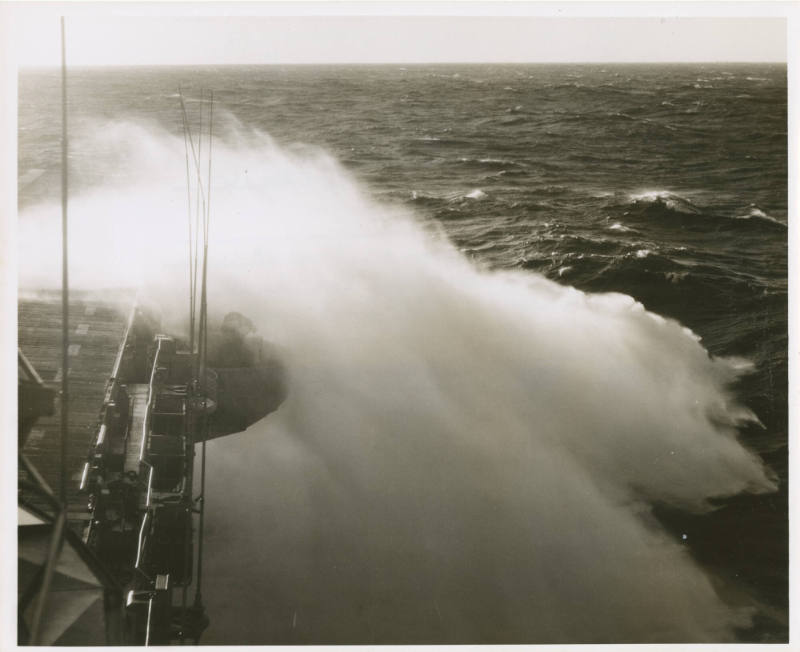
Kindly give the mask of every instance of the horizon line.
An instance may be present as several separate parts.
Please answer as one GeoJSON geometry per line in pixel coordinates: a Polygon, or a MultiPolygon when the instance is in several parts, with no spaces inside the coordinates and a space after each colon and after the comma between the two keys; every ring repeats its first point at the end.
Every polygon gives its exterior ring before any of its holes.
{"type": "MultiPolygon", "coordinates": [[[[143,68],[166,67],[223,67],[246,66],[407,66],[446,65],[690,65],[713,64],[738,65],[787,65],[787,60],[704,60],[682,61],[625,61],[612,60],[608,61],[452,61],[376,62],[353,61],[331,62],[324,61],[306,62],[272,62],[198,63],[92,63],[67,64],[67,68],[143,68]]],[[[54,64],[18,64],[18,69],[61,69],[61,63],[54,64]]]]}

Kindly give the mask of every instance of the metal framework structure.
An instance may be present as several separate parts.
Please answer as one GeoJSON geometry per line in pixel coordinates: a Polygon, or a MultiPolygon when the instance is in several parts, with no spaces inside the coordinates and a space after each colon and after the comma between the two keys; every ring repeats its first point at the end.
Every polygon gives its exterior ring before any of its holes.
{"type": "Polygon", "coordinates": [[[215,408],[215,374],[208,368],[207,283],[213,94],[208,97],[207,174],[203,180],[201,165],[204,128],[202,102],[196,149],[183,98],[180,94],[186,144],[189,217],[190,350],[180,350],[176,339],[156,333],[147,346],[135,331],[138,309],[134,306],[107,385],[94,441],[81,476],[81,489],[87,493],[92,518],[82,539],[67,526],[67,459],[69,436],[69,326],[67,78],[65,24],[61,17],[62,92],[61,162],[62,166],[62,304],[60,420],[58,497],[22,451],[28,433],[39,416],[52,413],[54,393],[46,387],[28,360],[19,351],[20,576],[18,614],[18,641],[23,644],[49,644],[66,639],[77,618],[69,619],[68,612],[81,614],[102,594],[104,628],[79,643],[159,645],[197,641],[208,622],[202,602],[201,588],[206,446],[209,414],[215,408]],[[202,440],[200,496],[193,495],[195,443],[202,440]],[[195,600],[189,605],[188,592],[197,563],[195,600]],[[194,516],[199,518],[198,554],[194,556],[194,516]],[[197,177],[189,174],[190,147],[197,177]],[[198,312],[198,263],[202,259],[198,312]],[[179,604],[173,604],[174,589],[181,589],[179,604]],[[195,185],[194,224],[192,214],[192,181],[195,185]],[[148,370],[144,384],[139,381],[142,370],[148,370]]]}

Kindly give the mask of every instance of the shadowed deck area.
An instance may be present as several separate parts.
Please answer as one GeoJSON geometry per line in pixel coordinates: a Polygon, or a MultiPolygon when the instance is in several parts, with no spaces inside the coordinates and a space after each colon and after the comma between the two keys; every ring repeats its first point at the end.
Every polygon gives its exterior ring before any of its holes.
{"type": "MultiPolygon", "coordinates": [[[[124,338],[128,321],[135,299],[133,291],[116,291],[102,292],[74,292],[70,294],[69,318],[69,434],[67,465],[67,487],[68,517],[71,526],[80,534],[89,516],[86,496],[79,494],[80,476],[90,445],[94,439],[108,381],[124,338]]],[[[18,306],[18,334],[19,346],[47,386],[60,393],[62,372],[61,365],[61,346],[62,328],[60,292],[45,292],[27,293],[20,291],[18,306]]],[[[22,452],[29,458],[53,491],[57,494],[60,480],[60,399],[56,398],[54,415],[40,418],[32,430],[22,452]]]]}

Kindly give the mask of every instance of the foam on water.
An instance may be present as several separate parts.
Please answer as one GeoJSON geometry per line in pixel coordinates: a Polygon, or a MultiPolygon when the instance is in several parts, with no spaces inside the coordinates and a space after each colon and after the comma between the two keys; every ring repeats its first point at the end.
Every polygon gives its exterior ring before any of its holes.
{"type": "MultiPolygon", "coordinates": [[[[776,483],[760,461],[737,441],[737,426],[756,418],[736,402],[728,387],[745,370],[739,360],[711,359],[693,333],[620,294],[590,295],[525,272],[483,272],[400,209],[376,204],[334,159],[313,148],[279,149],[268,136],[227,124],[225,139],[214,143],[209,302],[216,313],[239,309],[259,325],[260,333],[281,347],[290,376],[288,400],[277,412],[245,433],[210,444],[205,593],[213,622],[207,642],[487,642],[724,641],[750,622],[751,610],[725,605],[680,541],[670,538],[649,514],[654,500],[697,512],[707,510],[709,497],[774,490],[776,483]]],[[[71,201],[72,280],[80,286],[141,284],[176,328],[187,304],[184,157],[182,140],[151,127],[116,123],[87,134],[75,150],[117,172],[115,186],[91,185],[71,201]]],[[[55,284],[59,267],[57,206],[38,205],[20,217],[20,277],[26,285],[55,284]]]]}
{"type": "Polygon", "coordinates": [[[479,200],[483,199],[487,197],[486,193],[480,189],[474,189],[467,194],[463,197],[470,199],[479,200]]]}
{"type": "Polygon", "coordinates": [[[677,212],[691,214],[697,214],[701,212],[690,200],[675,193],[665,190],[649,190],[630,195],[630,200],[635,203],[653,204],[662,205],[677,212]]]}
{"type": "Polygon", "coordinates": [[[756,206],[752,205],[748,209],[748,213],[736,217],[739,219],[760,219],[765,221],[783,226],[787,226],[787,224],[768,214],[756,206]]]}

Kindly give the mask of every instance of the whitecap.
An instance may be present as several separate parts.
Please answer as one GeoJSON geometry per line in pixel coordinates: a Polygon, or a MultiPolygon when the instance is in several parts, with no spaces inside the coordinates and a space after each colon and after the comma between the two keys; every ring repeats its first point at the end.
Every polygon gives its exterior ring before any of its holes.
{"type": "Polygon", "coordinates": [[[611,230],[623,232],[630,232],[632,229],[618,222],[616,222],[607,227],[610,231],[611,230]]]}
{"type": "Polygon", "coordinates": [[[699,214],[700,210],[688,199],[670,191],[666,190],[650,190],[639,193],[635,193],[628,195],[632,203],[661,204],[673,211],[690,214],[699,214]]]}
{"type": "Polygon", "coordinates": [[[739,219],[750,219],[754,218],[766,220],[786,227],[786,224],[780,220],[770,215],[761,209],[754,205],[750,205],[748,213],[736,217],[739,219]]]}

